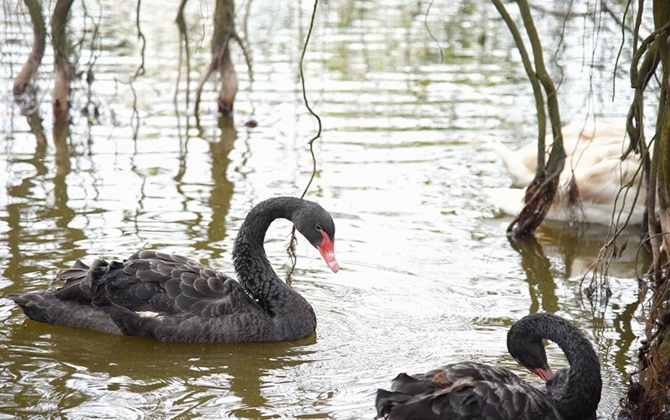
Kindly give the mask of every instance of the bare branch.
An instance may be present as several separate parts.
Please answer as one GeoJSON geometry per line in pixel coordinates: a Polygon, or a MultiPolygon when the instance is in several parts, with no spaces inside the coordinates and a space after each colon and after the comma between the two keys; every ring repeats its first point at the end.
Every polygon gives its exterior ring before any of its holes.
{"type": "MultiPolygon", "coordinates": [[[[315,0],[312,14],[310,20],[310,24],[302,50],[299,64],[299,68],[302,90],[303,99],[306,107],[309,112],[317,121],[317,134],[308,141],[309,149],[312,160],[312,171],[307,184],[300,198],[304,198],[315,177],[317,168],[317,162],[313,148],[314,142],[321,136],[322,130],[322,123],[320,117],[314,111],[309,104],[306,91],[306,83],[304,73],[304,60],[309,43],[313,30],[317,10],[319,2],[315,0]]],[[[287,282],[290,283],[291,277],[297,262],[297,258],[295,254],[295,249],[296,239],[294,226],[291,235],[289,244],[287,251],[292,262],[292,265],[287,275],[287,282]]]]}

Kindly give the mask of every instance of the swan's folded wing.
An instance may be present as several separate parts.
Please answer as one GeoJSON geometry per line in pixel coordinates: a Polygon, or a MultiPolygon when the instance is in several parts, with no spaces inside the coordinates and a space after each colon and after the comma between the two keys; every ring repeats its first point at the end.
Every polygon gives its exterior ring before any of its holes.
{"type": "Polygon", "coordinates": [[[520,382],[515,384],[475,380],[468,378],[462,378],[447,386],[423,393],[416,394],[393,391],[378,390],[376,401],[378,418],[393,419],[408,419],[412,418],[433,419],[483,419],[516,420],[560,419],[549,398],[542,392],[520,382]],[[421,417],[415,417],[419,412],[421,417]]]}
{"type": "Polygon", "coordinates": [[[133,310],[156,311],[172,314],[177,313],[187,313],[207,317],[218,317],[239,312],[257,312],[260,308],[254,299],[249,296],[238,282],[226,275],[196,262],[180,256],[145,250],[137,253],[124,262],[124,277],[130,280],[131,284],[123,284],[122,288],[108,287],[108,292],[114,295],[113,302],[133,310]],[[127,305],[125,301],[129,296],[130,300],[142,301],[141,305],[127,305]]]}
{"type": "Polygon", "coordinates": [[[543,392],[524,382],[509,370],[472,361],[467,361],[447,365],[422,374],[412,375],[400,374],[392,382],[392,391],[378,390],[376,401],[378,418],[395,419],[419,418],[432,419],[498,419],[521,420],[554,419],[560,418],[554,408],[551,399],[543,392]],[[422,417],[411,417],[418,413],[422,413],[422,417]]]}
{"type": "Polygon", "coordinates": [[[557,419],[561,418],[549,398],[545,394],[529,385],[523,383],[511,384],[488,381],[464,381],[455,383],[452,387],[435,393],[432,397],[432,403],[433,411],[440,413],[440,418],[472,418],[518,420],[557,419]]]}
{"type": "Polygon", "coordinates": [[[196,262],[180,256],[146,250],[138,252],[122,263],[118,262],[107,263],[103,260],[95,260],[89,267],[79,262],[58,274],[57,279],[66,283],[55,292],[56,297],[63,301],[75,301],[97,307],[116,306],[135,312],[155,313],[157,315],[171,315],[183,313],[206,317],[218,317],[239,312],[257,312],[262,311],[256,301],[248,295],[239,283],[232,278],[196,262]]]}
{"type": "Polygon", "coordinates": [[[469,381],[489,381],[513,385],[523,383],[520,378],[511,371],[507,369],[474,361],[463,361],[452,363],[433,370],[429,371],[424,374],[414,376],[421,379],[429,379],[437,384],[439,384],[443,387],[450,386],[457,381],[465,379],[469,381]]]}

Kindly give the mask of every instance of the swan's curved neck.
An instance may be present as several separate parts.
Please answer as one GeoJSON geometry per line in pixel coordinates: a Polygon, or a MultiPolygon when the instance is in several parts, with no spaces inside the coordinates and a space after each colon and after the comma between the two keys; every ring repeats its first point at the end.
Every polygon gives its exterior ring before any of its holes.
{"type": "Polygon", "coordinates": [[[291,197],[280,197],[263,201],[253,208],[248,214],[239,231],[234,244],[232,256],[235,269],[240,283],[250,295],[256,299],[268,311],[272,312],[273,307],[277,305],[285,294],[298,294],[277,277],[266,256],[263,244],[267,230],[272,222],[279,218],[292,220],[295,213],[303,206],[303,200],[291,197]]]}
{"type": "Polygon", "coordinates": [[[597,355],[588,339],[579,330],[566,320],[550,314],[538,314],[530,321],[534,324],[528,328],[542,338],[546,338],[557,344],[564,353],[570,365],[567,382],[560,390],[552,393],[552,398],[557,409],[565,419],[585,419],[594,414],[600,401],[602,385],[602,380],[600,374],[600,366],[597,355]]]}

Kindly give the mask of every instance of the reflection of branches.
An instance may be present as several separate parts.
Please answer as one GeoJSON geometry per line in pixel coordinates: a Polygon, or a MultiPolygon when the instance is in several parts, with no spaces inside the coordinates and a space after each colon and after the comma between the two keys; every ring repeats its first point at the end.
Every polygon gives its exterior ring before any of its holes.
{"type": "Polygon", "coordinates": [[[87,88],[86,103],[82,110],[89,118],[88,120],[90,124],[99,117],[99,104],[93,102],[92,97],[92,86],[94,79],[94,75],[93,68],[95,65],[99,56],[100,49],[95,47],[100,43],[100,34],[99,29],[102,18],[102,6],[96,20],[90,17],[86,6],[86,2],[83,2],[84,14],[93,21],[93,29],[91,37],[91,43],[90,47],[91,55],[87,64],[86,78],[87,88]]]}
{"type": "Polygon", "coordinates": [[[43,122],[38,109],[37,109],[32,113],[28,117],[28,123],[30,127],[30,131],[35,135],[38,144],[46,144],[46,137],[43,126],[42,122],[43,122]]]}
{"type": "Polygon", "coordinates": [[[431,7],[433,6],[434,0],[431,0],[427,8],[424,18],[424,25],[430,37],[433,41],[437,43],[439,52],[440,54],[440,62],[442,63],[445,61],[444,52],[440,43],[433,33],[428,24],[428,18],[430,11],[431,7]]]}
{"type": "Polygon", "coordinates": [[[137,94],[134,87],[132,80],[129,82],[129,87],[132,93],[133,98],[132,105],[132,110],[131,125],[133,132],[133,139],[136,143],[139,133],[140,122],[140,118],[137,103],[137,94]]]}
{"type": "MultiPolygon", "coordinates": [[[[218,124],[220,131],[220,137],[218,142],[209,142],[211,160],[211,169],[213,185],[208,202],[211,210],[211,219],[207,231],[207,246],[210,248],[209,244],[223,240],[226,232],[226,220],[230,207],[230,202],[234,188],[233,183],[228,179],[227,172],[230,162],[229,154],[232,150],[237,137],[237,131],[230,118],[221,115],[218,120],[218,124]]],[[[214,246],[212,258],[219,258],[221,255],[221,249],[214,246]]]]}
{"type": "MultiPolygon", "coordinates": [[[[7,199],[4,220],[8,227],[6,238],[6,248],[9,254],[4,256],[5,262],[2,274],[6,277],[13,280],[18,284],[17,273],[22,273],[21,267],[25,262],[25,255],[22,251],[22,245],[26,240],[26,229],[28,225],[22,219],[28,206],[23,198],[32,196],[31,190],[37,181],[42,181],[50,169],[45,166],[46,143],[37,143],[33,156],[23,160],[22,164],[32,165],[35,170],[33,175],[24,178],[18,182],[11,185],[7,183],[5,193],[7,199]]],[[[14,160],[8,160],[8,169],[13,170],[14,160]]],[[[33,225],[28,229],[35,229],[33,225]]],[[[17,174],[22,173],[17,170],[17,174]]]]}
{"type": "Polygon", "coordinates": [[[614,356],[614,366],[622,370],[620,372],[623,377],[626,373],[624,368],[629,365],[630,361],[627,355],[632,343],[637,338],[632,328],[632,322],[634,315],[640,304],[641,300],[637,300],[625,306],[623,312],[614,318],[614,328],[619,334],[615,344],[617,349],[614,356]]]}
{"type": "Polygon", "coordinates": [[[539,309],[550,312],[556,312],[558,309],[558,300],[555,292],[556,286],[551,271],[551,264],[549,260],[545,255],[540,244],[534,236],[529,236],[520,238],[508,237],[508,240],[513,249],[521,256],[521,261],[522,267],[526,274],[529,287],[529,292],[532,302],[529,313],[536,313],[539,309]],[[542,298],[541,306],[534,292],[538,292],[542,298]]]}

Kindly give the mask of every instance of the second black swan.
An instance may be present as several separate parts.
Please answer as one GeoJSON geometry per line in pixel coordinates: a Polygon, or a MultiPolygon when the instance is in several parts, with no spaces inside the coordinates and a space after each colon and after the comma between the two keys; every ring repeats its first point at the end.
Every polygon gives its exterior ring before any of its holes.
{"type": "Polygon", "coordinates": [[[98,330],[107,333],[140,336],[166,341],[197,342],[288,341],[310,336],[316,329],[315,313],[307,300],[279,278],[272,268],[266,256],[263,245],[266,232],[274,219],[283,218],[292,221],[297,230],[317,249],[334,273],[340,268],[334,254],[335,227],[331,215],[316,203],[292,197],[277,197],[260,202],[248,214],[235,239],[232,255],[238,281],[222,273],[181,256],[147,250],[139,251],[122,262],[97,259],[89,266],[80,261],[57,275],[54,281],[62,285],[55,290],[9,296],[31,319],[47,323],[98,330]]]}
{"type": "Polygon", "coordinates": [[[546,381],[546,391],[534,387],[506,369],[477,362],[461,362],[452,364],[417,375],[400,374],[393,380],[392,391],[378,390],[376,400],[378,418],[393,420],[471,419],[488,420],[579,420],[594,419],[601,395],[602,383],[598,358],[591,344],[581,331],[561,317],[546,312],[526,316],[514,324],[508,332],[507,343],[509,353],[523,366],[546,381]],[[570,368],[558,370],[556,377],[548,364],[542,339],[548,339],[556,343],[563,351],[569,363],[570,368]]]}

